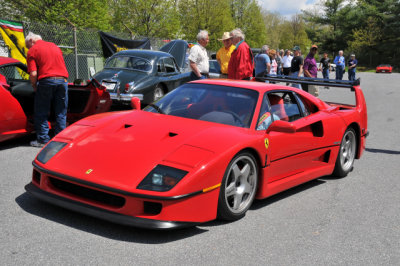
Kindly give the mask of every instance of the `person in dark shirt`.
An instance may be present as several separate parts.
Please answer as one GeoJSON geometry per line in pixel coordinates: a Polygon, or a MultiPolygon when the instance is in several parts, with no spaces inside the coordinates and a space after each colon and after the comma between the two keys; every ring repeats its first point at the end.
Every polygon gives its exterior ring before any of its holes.
{"type": "Polygon", "coordinates": [[[325,53],[324,52],[323,57],[320,61],[320,66],[319,70],[322,71],[323,77],[325,79],[329,79],[329,78],[330,60],[327,53],[325,53]]]}
{"type": "Polygon", "coordinates": [[[348,76],[349,80],[355,80],[356,67],[358,63],[357,59],[355,59],[355,54],[351,54],[351,57],[349,61],[348,62],[348,76]]]}
{"type": "MultiPolygon", "coordinates": [[[[301,77],[303,73],[303,58],[301,55],[301,50],[299,46],[295,46],[293,49],[294,53],[294,56],[291,62],[291,68],[290,72],[291,72],[290,76],[293,77],[298,78],[296,77],[301,77]]],[[[300,89],[301,88],[300,84],[292,84],[292,87],[298,88],[300,89]]]]}
{"type": "MultiPolygon", "coordinates": [[[[313,78],[317,78],[318,68],[317,69],[317,64],[315,58],[316,52],[317,54],[318,49],[317,45],[312,45],[310,49],[310,51],[306,58],[305,57],[303,68],[305,77],[313,78]]],[[[308,86],[303,86],[303,90],[304,90],[317,97],[318,97],[319,93],[319,90],[317,86],[313,85],[306,85],[308,86]]]]}

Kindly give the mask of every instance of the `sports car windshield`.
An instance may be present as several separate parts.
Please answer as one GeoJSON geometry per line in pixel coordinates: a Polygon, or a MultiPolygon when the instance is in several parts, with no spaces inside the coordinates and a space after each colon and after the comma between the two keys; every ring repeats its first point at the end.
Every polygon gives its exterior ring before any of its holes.
{"type": "Polygon", "coordinates": [[[176,116],[193,119],[213,122],[228,125],[249,128],[251,123],[258,97],[258,92],[252,90],[241,88],[216,85],[206,84],[184,84],[168,94],[157,102],[145,108],[145,111],[161,113],[176,116]]]}
{"type": "Polygon", "coordinates": [[[124,56],[116,56],[107,61],[105,68],[121,68],[134,70],[145,71],[151,71],[152,67],[151,62],[145,59],[140,57],[124,56]]]}

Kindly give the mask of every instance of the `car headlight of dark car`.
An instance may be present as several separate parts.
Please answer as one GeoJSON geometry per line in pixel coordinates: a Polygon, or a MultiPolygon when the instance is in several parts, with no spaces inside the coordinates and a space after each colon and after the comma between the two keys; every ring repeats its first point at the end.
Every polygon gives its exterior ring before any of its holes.
{"type": "Polygon", "coordinates": [[[43,148],[40,152],[37,157],[37,160],[42,163],[44,164],[47,162],[56,154],[63,148],[67,145],[67,143],[55,141],[51,141],[44,149],[43,148]]]}
{"type": "Polygon", "coordinates": [[[162,165],[157,165],[142,181],[138,186],[138,189],[154,191],[167,191],[173,188],[188,172],[186,171],[162,165]]]}

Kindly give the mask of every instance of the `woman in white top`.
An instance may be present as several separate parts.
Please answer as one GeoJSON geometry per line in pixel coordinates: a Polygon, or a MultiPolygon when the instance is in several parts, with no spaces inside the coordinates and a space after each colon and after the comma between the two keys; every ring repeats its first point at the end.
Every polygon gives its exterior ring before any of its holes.
{"type": "Polygon", "coordinates": [[[269,55],[271,60],[271,66],[270,73],[268,74],[273,75],[277,75],[277,69],[278,65],[276,59],[275,60],[276,56],[276,50],[272,49],[269,51],[269,55]]]}

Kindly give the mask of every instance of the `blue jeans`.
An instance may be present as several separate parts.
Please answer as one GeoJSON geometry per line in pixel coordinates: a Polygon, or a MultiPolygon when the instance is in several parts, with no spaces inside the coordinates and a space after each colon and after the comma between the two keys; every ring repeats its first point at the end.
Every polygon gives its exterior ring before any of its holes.
{"type": "Polygon", "coordinates": [[[68,86],[64,79],[41,79],[38,83],[37,90],[35,95],[34,112],[34,123],[37,137],[37,141],[41,143],[47,143],[50,139],[48,132],[49,132],[48,119],[51,110],[51,106],[53,106],[56,120],[56,124],[54,129],[56,134],[62,131],[66,126],[66,118],[68,102],[68,86]]]}
{"type": "Polygon", "coordinates": [[[329,79],[329,68],[324,69],[322,70],[323,78],[325,79],[329,79]]]}
{"type": "Polygon", "coordinates": [[[336,65],[336,80],[342,80],[343,78],[343,74],[344,66],[338,65],[336,65]]]}
{"type": "Polygon", "coordinates": [[[355,80],[355,76],[356,72],[355,68],[351,68],[353,69],[349,69],[348,72],[348,78],[351,82],[351,80],[355,80]]]}
{"type": "MultiPolygon", "coordinates": [[[[291,87],[292,87],[296,88],[301,89],[301,85],[299,84],[292,83],[291,87]]],[[[290,77],[294,77],[297,78],[299,73],[298,71],[293,73],[292,74],[291,72],[290,77]]]]}

